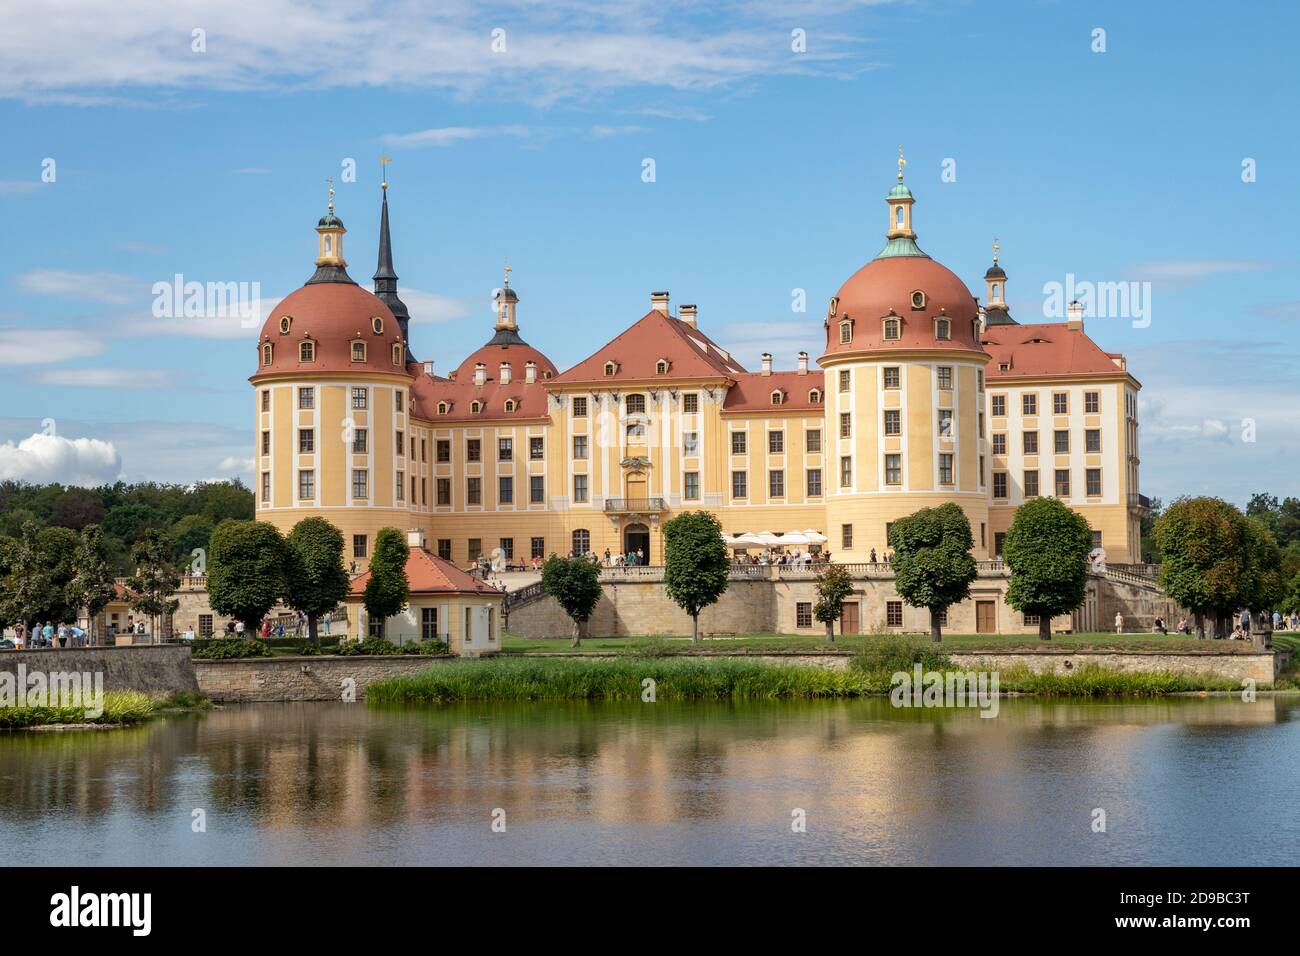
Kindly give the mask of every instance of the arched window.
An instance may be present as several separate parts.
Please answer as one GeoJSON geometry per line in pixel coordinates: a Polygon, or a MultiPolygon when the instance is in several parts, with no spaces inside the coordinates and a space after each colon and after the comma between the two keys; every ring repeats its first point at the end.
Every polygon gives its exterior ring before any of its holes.
{"type": "Polygon", "coordinates": [[[656,374],[662,375],[668,372],[670,364],[666,359],[660,359],[656,364],[656,374]]]}
{"type": "Polygon", "coordinates": [[[935,322],[935,333],[936,339],[942,341],[951,339],[951,324],[949,319],[945,318],[938,318],[935,322]]]}
{"type": "Polygon", "coordinates": [[[782,405],[784,397],[783,392],[779,390],[773,390],[771,393],[771,404],[775,406],[782,405]]]}
{"type": "Polygon", "coordinates": [[[300,342],[300,361],[305,363],[314,362],[315,356],[315,342],[309,339],[300,342]]]}
{"type": "Polygon", "coordinates": [[[626,395],[626,411],[630,414],[644,414],[646,410],[646,398],[645,394],[635,393],[626,395]]]}
{"type": "Polygon", "coordinates": [[[896,220],[897,224],[901,229],[905,222],[905,207],[901,204],[896,207],[896,220]]]}
{"type": "Polygon", "coordinates": [[[852,340],[852,322],[845,320],[840,323],[840,344],[849,344],[852,340]]]}
{"type": "Polygon", "coordinates": [[[883,329],[883,338],[886,340],[898,340],[901,336],[901,323],[899,319],[895,318],[888,318],[884,320],[883,329]]]}
{"type": "Polygon", "coordinates": [[[392,346],[392,360],[394,365],[402,365],[402,347],[399,343],[392,346]]]}
{"type": "Polygon", "coordinates": [[[286,334],[290,331],[292,323],[292,317],[285,315],[280,318],[279,326],[281,334],[286,334]]]}
{"type": "Polygon", "coordinates": [[[589,529],[575,529],[572,533],[572,550],[575,555],[584,555],[591,551],[591,542],[589,529]]]}
{"type": "Polygon", "coordinates": [[[378,316],[374,316],[371,320],[373,330],[375,334],[382,334],[383,330],[383,322],[382,318],[378,316]]]}
{"type": "Polygon", "coordinates": [[[366,359],[366,343],[359,341],[353,341],[351,345],[351,360],[354,362],[364,362],[366,359]]]}
{"type": "Polygon", "coordinates": [[[992,286],[991,297],[995,299],[999,298],[1000,294],[1000,283],[994,283],[992,286]]]}
{"type": "Polygon", "coordinates": [[[821,404],[821,391],[815,388],[809,391],[809,402],[812,404],[821,404]]]}
{"type": "Polygon", "coordinates": [[[517,407],[517,402],[513,399],[508,399],[505,403],[505,411],[508,413],[513,413],[517,407]]]}
{"type": "Polygon", "coordinates": [[[448,413],[449,407],[447,402],[443,401],[438,403],[437,408],[437,413],[440,415],[445,415],[448,413]]]}
{"type": "Polygon", "coordinates": [[[263,365],[268,366],[272,364],[273,354],[273,348],[272,344],[268,342],[263,344],[262,351],[262,355],[263,365]]]}
{"type": "Polygon", "coordinates": [[[912,308],[918,310],[924,309],[926,304],[926,298],[925,293],[921,290],[917,290],[912,293],[911,298],[912,308]]]}
{"type": "Polygon", "coordinates": [[[482,402],[476,400],[471,403],[471,414],[479,414],[482,409],[482,402]]]}
{"type": "Polygon", "coordinates": [[[839,302],[838,297],[831,297],[829,304],[829,316],[833,317],[837,314],[839,302]]]}
{"type": "Polygon", "coordinates": [[[607,377],[612,377],[615,373],[617,368],[616,363],[611,361],[604,364],[604,375],[607,377]]]}

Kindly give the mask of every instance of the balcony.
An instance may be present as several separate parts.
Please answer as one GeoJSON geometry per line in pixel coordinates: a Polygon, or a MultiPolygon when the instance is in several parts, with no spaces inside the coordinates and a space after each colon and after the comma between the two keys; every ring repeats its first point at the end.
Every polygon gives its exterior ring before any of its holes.
{"type": "Polygon", "coordinates": [[[650,497],[648,498],[606,498],[604,504],[604,512],[611,513],[651,514],[663,512],[666,507],[664,497],[650,497]]]}
{"type": "Polygon", "coordinates": [[[1150,499],[1144,495],[1131,492],[1128,496],[1128,505],[1131,510],[1137,511],[1143,513],[1148,513],[1150,510],[1150,499]]]}

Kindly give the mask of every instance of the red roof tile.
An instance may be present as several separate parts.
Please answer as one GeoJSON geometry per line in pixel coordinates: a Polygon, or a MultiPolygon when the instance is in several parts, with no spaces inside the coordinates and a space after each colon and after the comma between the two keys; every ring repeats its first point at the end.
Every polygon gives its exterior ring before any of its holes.
{"type": "Polygon", "coordinates": [[[736,384],[728,391],[723,407],[723,412],[815,411],[820,414],[824,407],[825,394],[824,385],[824,374],[820,371],[810,371],[804,374],[793,371],[782,371],[765,376],[760,373],[745,373],[735,377],[736,384]],[[778,407],[772,404],[771,393],[778,388],[783,394],[782,404],[778,407]],[[808,394],[814,388],[819,392],[819,402],[814,404],[808,394]]]}
{"type": "Polygon", "coordinates": [[[745,372],[744,367],[703,333],[678,319],[654,309],[592,355],[552,380],[559,384],[693,378],[732,378],[745,372]],[[667,375],[657,374],[656,367],[659,359],[668,359],[670,366],[667,375]],[[604,367],[609,360],[615,362],[618,368],[613,376],[605,376],[604,367]]]}
{"type": "Polygon", "coordinates": [[[1070,330],[1066,323],[1041,323],[989,326],[984,333],[981,341],[991,357],[986,373],[989,380],[1002,380],[1059,375],[1111,375],[1124,374],[1124,370],[1111,357],[1113,353],[1104,352],[1081,330],[1070,330]],[[1001,367],[1005,362],[1010,364],[1009,370],[1003,371],[1001,367]]]}
{"type": "MultiPolygon", "coordinates": [[[[452,563],[422,548],[411,548],[405,567],[411,594],[449,593],[455,594],[476,593],[502,595],[499,590],[484,582],[475,578],[452,563]]],[[[351,581],[350,595],[355,597],[363,595],[371,574],[368,570],[351,581]]]]}

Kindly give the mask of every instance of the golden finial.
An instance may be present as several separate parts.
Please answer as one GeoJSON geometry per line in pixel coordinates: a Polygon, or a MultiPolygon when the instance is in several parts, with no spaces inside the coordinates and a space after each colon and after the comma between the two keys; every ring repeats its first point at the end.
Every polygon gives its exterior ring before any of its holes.
{"type": "Polygon", "coordinates": [[[903,183],[903,171],[907,161],[904,157],[904,148],[900,143],[899,147],[898,170],[897,178],[899,183],[903,183]]]}
{"type": "Polygon", "coordinates": [[[385,190],[388,188],[388,183],[386,179],[386,165],[391,162],[391,158],[381,154],[380,158],[381,166],[381,188],[385,190]]]}
{"type": "Polygon", "coordinates": [[[998,262],[998,257],[1001,247],[999,243],[998,237],[994,236],[993,239],[993,262],[995,266],[998,262]]]}
{"type": "Polygon", "coordinates": [[[504,274],[503,287],[508,288],[510,274],[512,270],[508,263],[508,259],[506,259],[504,267],[504,274]]]}
{"type": "Polygon", "coordinates": [[[331,177],[327,177],[328,191],[329,195],[328,210],[332,215],[334,208],[334,199],[335,191],[333,185],[332,175],[331,177]]]}

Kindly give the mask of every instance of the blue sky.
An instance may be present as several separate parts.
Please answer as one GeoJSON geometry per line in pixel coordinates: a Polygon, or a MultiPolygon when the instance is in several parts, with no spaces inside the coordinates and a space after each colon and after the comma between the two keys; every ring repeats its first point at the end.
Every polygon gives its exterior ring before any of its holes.
{"type": "Polygon", "coordinates": [[[701,5],[668,2],[441,4],[328,0],[308,15],[286,1],[157,4],[126,0],[106,19],[91,2],[17,2],[0,9],[0,211],[5,223],[0,276],[0,476],[40,480],[192,480],[246,474],[255,332],[228,320],[153,319],[151,286],[180,272],[188,281],[261,283],[263,312],[310,276],[327,175],[335,177],[352,277],[367,285],[374,270],[380,152],[392,156],[390,201],[397,270],[414,317],[412,349],[445,372],[491,335],[490,296],[509,257],[523,336],[565,368],[646,312],[652,289],[699,305],[701,326],[753,368],[764,349],[789,368],[800,348],[819,355],[825,300],[880,247],[898,145],[905,144],[919,243],[981,295],[993,235],[1000,236],[1014,316],[1042,322],[1045,282],[1151,281],[1150,325],[1096,317],[1086,327],[1104,349],[1125,352],[1142,389],[1142,488],[1149,495],[1295,493],[1300,314],[1293,50],[1300,19],[1291,3],[1227,9],[1214,3],[740,2],[701,5]],[[806,290],[807,312],[791,311],[794,289],[806,290]],[[356,160],[357,182],[342,182],[345,160],[356,160]],[[805,31],[806,52],[792,50],[792,30],[805,31]],[[655,182],[642,181],[644,159],[655,161],[655,182]],[[44,160],[54,159],[55,181],[41,181],[44,160]],[[505,51],[492,51],[494,30],[504,30],[505,51]]]}

